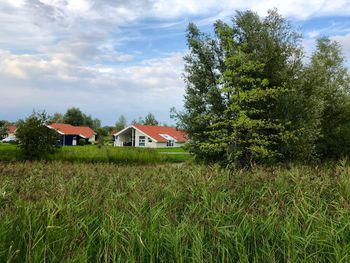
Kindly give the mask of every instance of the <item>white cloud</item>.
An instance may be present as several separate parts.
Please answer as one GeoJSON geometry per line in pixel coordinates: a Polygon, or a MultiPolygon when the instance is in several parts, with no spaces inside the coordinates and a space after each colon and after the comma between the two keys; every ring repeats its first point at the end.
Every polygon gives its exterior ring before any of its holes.
{"type": "Polygon", "coordinates": [[[19,107],[25,109],[28,115],[33,108],[40,109],[46,109],[50,112],[63,111],[70,106],[77,106],[94,115],[98,115],[102,108],[105,112],[109,111],[109,115],[114,111],[116,115],[123,113],[130,118],[135,118],[139,115],[149,112],[153,112],[164,120],[169,120],[169,107],[174,106],[181,107],[184,90],[184,86],[181,76],[183,66],[182,53],[175,53],[161,58],[145,60],[136,65],[126,67],[118,66],[107,67],[103,65],[82,66],[78,63],[68,63],[64,60],[54,57],[47,59],[31,55],[17,55],[0,50],[0,79],[2,79],[2,89],[4,89],[0,98],[0,112],[10,111],[19,107]],[[8,84],[12,89],[5,88],[8,84]],[[16,92],[8,92],[13,89],[16,92]]]}
{"type": "Polygon", "coordinates": [[[343,53],[347,61],[347,63],[350,67],[350,33],[343,35],[332,36],[331,39],[337,41],[342,47],[343,53]]]}
{"type": "MultiPolygon", "coordinates": [[[[142,35],[136,31],[153,29],[162,30],[177,27],[181,29],[176,32],[167,32],[171,34],[178,34],[188,20],[197,20],[199,25],[208,25],[220,18],[229,18],[238,9],[253,9],[263,16],[270,9],[276,7],[282,15],[296,19],[307,19],[311,17],[350,15],[350,2],[346,0],[331,1],[325,0],[268,0],[264,1],[252,0],[202,0],[44,0],[0,0],[0,92],[5,95],[0,96],[0,112],[16,111],[21,109],[29,111],[33,108],[44,108],[54,111],[61,111],[70,106],[79,106],[88,111],[115,111],[133,116],[145,111],[151,111],[160,114],[167,120],[170,106],[181,106],[184,84],[181,77],[183,67],[182,54],[178,53],[163,56],[159,51],[154,59],[145,59],[145,54],[138,51],[124,51],[120,48],[123,44],[142,39],[142,35]],[[12,89],[11,94],[4,92],[12,89]]],[[[334,32],[335,38],[343,45],[348,59],[350,55],[348,24],[342,26],[334,25],[332,29],[310,31],[304,46],[310,46],[313,38],[328,32],[334,32]],[[340,29],[335,33],[334,28],[340,29]]],[[[159,36],[155,34],[151,38],[169,37],[166,34],[159,36]]],[[[143,41],[145,45],[152,46],[152,42],[143,41]]]]}

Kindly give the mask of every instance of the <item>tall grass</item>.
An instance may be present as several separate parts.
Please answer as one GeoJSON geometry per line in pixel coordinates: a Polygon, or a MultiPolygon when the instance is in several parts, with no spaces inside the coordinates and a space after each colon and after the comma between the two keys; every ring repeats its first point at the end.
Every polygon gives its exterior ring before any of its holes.
{"type": "Polygon", "coordinates": [[[232,172],[200,166],[172,164],[148,166],[119,166],[111,164],[47,163],[0,163],[0,262],[350,262],[350,167],[345,163],[334,168],[321,167],[317,168],[299,166],[288,169],[281,168],[267,169],[260,168],[249,172],[244,171],[232,172]]]}
{"type": "Polygon", "coordinates": [[[53,160],[57,160],[62,161],[95,163],[102,162],[106,162],[122,164],[135,164],[133,163],[145,164],[160,163],[165,161],[164,157],[154,150],[150,149],[127,148],[109,147],[103,147],[99,148],[95,146],[77,146],[75,147],[64,147],[57,153],[53,155],[48,159],[53,160]]]}
{"type": "MultiPolygon", "coordinates": [[[[51,161],[64,161],[69,162],[92,163],[104,163],[127,164],[150,164],[170,162],[172,163],[188,161],[192,159],[192,157],[186,153],[176,152],[173,154],[162,154],[161,150],[155,149],[127,147],[122,148],[116,147],[106,146],[99,148],[96,146],[92,145],[90,146],[69,146],[63,147],[57,151],[57,153],[47,156],[44,160],[51,161]]],[[[20,151],[15,145],[5,144],[0,144],[0,160],[4,161],[25,160],[25,156],[22,156],[20,151]]]]}

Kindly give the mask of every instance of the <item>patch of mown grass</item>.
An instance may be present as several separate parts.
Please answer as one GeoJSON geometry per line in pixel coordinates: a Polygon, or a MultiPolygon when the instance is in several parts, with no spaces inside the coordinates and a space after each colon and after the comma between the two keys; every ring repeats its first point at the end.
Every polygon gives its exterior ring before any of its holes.
{"type": "Polygon", "coordinates": [[[0,160],[3,161],[13,161],[21,159],[21,154],[19,150],[15,144],[5,143],[0,142],[0,160]]]}
{"type": "Polygon", "coordinates": [[[165,148],[157,148],[155,149],[159,152],[167,152],[171,153],[169,152],[182,153],[187,153],[187,151],[182,147],[177,147],[171,148],[173,147],[169,147],[165,148]]]}
{"type": "Polygon", "coordinates": [[[350,262],[350,166],[343,164],[332,168],[320,167],[295,166],[290,169],[280,168],[267,169],[259,168],[252,171],[229,171],[195,165],[173,164],[150,166],[120,166],[112,164],[98,164],[21,162],[17,163],[0,163],[0,262],[286,262],[350,262]]]}

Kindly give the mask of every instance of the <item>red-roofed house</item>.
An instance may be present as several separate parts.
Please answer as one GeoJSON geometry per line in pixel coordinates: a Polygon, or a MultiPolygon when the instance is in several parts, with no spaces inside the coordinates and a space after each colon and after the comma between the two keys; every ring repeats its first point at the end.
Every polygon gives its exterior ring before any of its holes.
{"type": "Polygon", "coordinates": [[[86,144],[96,141],[95,140],[96,133],[91,128],[84,126],[75,126],[68,124],[57,123],[53,123],[53,124],[48,125],[48,127],[55,130],[59,133],[60,137],[60,144],[64,146],[69,145],[73,145],[73,146],[81,144],[81,143],[86,144]]]}
{"type": "Polygon", "coordinates": [[[15,135],[17,128],[15,125],[11,125],[7,127],[7,136],[10,137],[15,137],[15,135]]]}
{"type": "Polygon", "coordinates": [[[124,146],[145,147],[152,148],[175,147],[179,147],[183,145],[188,140],[185,132],[172,127],[160,126],[156,126],[135,124],[128,127],[114,134],[114,146],[124,146]]]}

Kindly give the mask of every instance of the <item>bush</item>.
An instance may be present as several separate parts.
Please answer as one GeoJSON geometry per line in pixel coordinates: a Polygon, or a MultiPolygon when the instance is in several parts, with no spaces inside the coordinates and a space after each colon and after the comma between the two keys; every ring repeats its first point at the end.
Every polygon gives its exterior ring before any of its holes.
{"type": "Polygon", "coordinates": [[[59,138],[58,134],[53,130],[46,126],[48,119],[46,114],[44,112],[40,113],[34,113],[25,120],[19,122],[18,128],[16,132],[16,136],[19,142],[19,146],[22,152],[24,158],[30,160],[42,159],[46,157],[50,154],[55,152],[58,147],[57,146],[59,138]]]}

